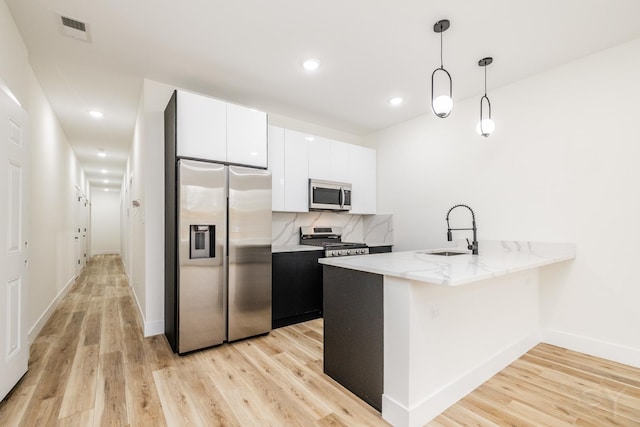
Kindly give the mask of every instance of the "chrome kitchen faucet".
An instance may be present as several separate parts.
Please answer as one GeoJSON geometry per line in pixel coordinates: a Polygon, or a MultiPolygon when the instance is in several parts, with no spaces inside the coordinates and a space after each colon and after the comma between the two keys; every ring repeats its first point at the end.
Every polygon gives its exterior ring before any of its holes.
{"type": "Polygon", "coordinates": [[[468,244],[467,248],[472,251],[473,256],[478,254],[477,230],[474,211],[469,206],[462,204],[457,204],[449,209],[447,213],[446,218],[448,228],[447,235],[447,240],[452,242],[452,231],[461,230],[473,230],[473,241],[470,243],[467,237],[466,239],[468,244]],[[449,215],[456,207],[463,207],[467,208],[471,212],[472,218],[472,228],[451,228],[449,222],[449,215]]]}

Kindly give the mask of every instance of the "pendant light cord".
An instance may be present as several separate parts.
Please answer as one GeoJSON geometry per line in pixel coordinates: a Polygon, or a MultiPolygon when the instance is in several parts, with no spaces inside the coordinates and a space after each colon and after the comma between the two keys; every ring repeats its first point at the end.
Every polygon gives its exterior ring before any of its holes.
{"type": "Polygon", "coordinates": [[[487,67],[486,65],[482,68],[484,68],[484,84],[485,92],[484,94],[486,97],[487,93],[487,67]]]}
{"type": "Polygon", "coordinates": [[[443,68],[443,31],[440,32],[441,38],[441,56],[440,54],[441,60],[441,67],[439,68],[443,68]]]}

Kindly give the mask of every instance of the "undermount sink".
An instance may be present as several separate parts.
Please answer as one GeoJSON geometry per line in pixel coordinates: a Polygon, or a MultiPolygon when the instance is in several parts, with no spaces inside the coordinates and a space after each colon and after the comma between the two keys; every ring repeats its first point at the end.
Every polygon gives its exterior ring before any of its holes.
{"type": "Polygon", "coordinates": [[[421,253],[430,255],[447,256],[461,255],[466,254],[470,254],[467,252],[462,252],[446,251],[442,251],[440,252],[421,252],[421,253]]]}

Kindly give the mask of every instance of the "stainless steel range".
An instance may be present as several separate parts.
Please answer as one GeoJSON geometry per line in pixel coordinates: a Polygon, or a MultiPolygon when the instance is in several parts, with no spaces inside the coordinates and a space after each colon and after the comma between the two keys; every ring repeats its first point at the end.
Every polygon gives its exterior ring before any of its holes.
{"type": "Polygon", "coordinates": [[[358,255],[369,254],[369,247],[364,243],[342,242],[342,228],[338,227],[300,227],[300,245],[307,245],[320,246],[324,248],[324,256],[328,257],[358,255]]]}

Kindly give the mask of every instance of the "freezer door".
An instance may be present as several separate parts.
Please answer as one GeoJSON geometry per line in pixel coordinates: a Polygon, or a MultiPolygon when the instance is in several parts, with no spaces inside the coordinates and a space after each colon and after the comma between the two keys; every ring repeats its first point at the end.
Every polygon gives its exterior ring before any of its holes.
{"type": "Polygon", "coordinates": [[[178,219],[179,234],[178,253],[179,270],[178,275],[178,352],[183,353],[222,343],[226,338],[226,276],[225,267],[226,243],[226,174],[224,165],[180,159],[178,163],[179,206],[178,219]]]}
{"type": "Polygon", "coordinates": [[[271,305],[271,244],[272,228],[271,175],[269,171],[235,166],[229,166],[229,253],[228,340],[232,341],[269,332],[272,324],[271,305]]]}

